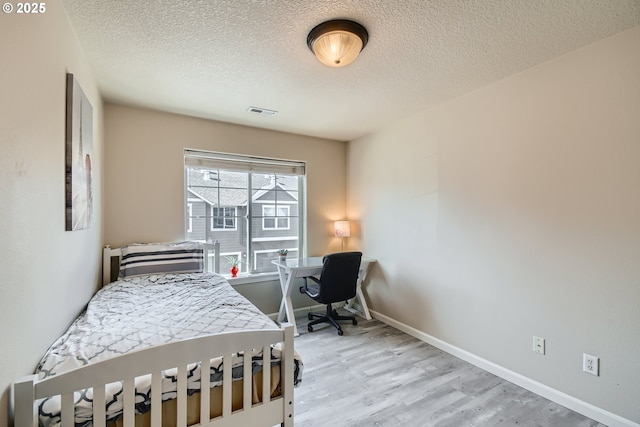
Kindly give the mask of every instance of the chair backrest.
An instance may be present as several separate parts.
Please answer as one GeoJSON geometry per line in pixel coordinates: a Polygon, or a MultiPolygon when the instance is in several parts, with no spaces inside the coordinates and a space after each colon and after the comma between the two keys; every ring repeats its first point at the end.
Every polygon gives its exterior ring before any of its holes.
{"type": "Polygon", "coordinates": [[[360,266],[362,256],[362,252],[342,252],[326,255],[323,257],[323,267],[320,276],[320,293],[319,297],[323,303],[330,303],[344,301],[354,297],[356,294],[356,287],[360,266]]]}

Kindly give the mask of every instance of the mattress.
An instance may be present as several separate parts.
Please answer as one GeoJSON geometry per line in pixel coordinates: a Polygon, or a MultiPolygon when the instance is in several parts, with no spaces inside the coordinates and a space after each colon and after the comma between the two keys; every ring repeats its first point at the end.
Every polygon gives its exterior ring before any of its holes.
{"type": "MultiPolygon", "coordinates": [[[[82,366],[125,354],[132,351],[200,336],[232,331],[280,329],[275,323],[235,290],[222,276],[210,273],[189,273],[185,274],[165,274],[128,277],[109,284],[96,293],[85,310],[49,349],[40,361],[36,372],[41,379],[82,366]]],[[[92,389],[76,392],[75,426],[89,426],[92,422],[92,389]]],[[[60,397],[56,396],[38,401],[38,412],[40,423],[45,426],[54,426],[60,422],[60,397]]],[[[114,421],[121,417],[122,401],[122,383],[113,383],[106,386],[107,421],[114,421]]],[[[136,414],[144,414],[150,410],[150,377],[136,378],[136,414]]],[[[175,398],[177,370],[163,371],[163,402],[175,398]]],[[[194,395],[200,388],[200,370],[198,364],[188,366],[188,392],[194,395]]],[[[210,375],[211,387],[222,384],[222,358],[212,360],[210,375]]],[[[242,373],[243,354],[237,352],[233,357],[232,378],[239,381],[242,373]]],[[[254,375],[262,370],[262,349],[252,353],[252,369],[254,375]]],[[[294,384],[301,382],[302,362],[296,354],[295,361],[294,384]]],[[[271,365],[278,365],[280,358],[280,348],[271,348],[271,365]]]]}

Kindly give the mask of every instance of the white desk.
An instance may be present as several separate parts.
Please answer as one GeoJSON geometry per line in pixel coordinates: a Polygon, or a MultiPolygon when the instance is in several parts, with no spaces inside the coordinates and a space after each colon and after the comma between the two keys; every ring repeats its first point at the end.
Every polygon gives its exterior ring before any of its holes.
{"type": "MultiPolygon", "coordinates": [[[[286,315],[286,320],[294,325],[294,335],[298,335],[297,329],[295,325],[295,320],[294,311],[291,299],[291,295],[295,278],[316,275],[320,274],[322,269],[322,257],[309,257],[307,258],[295,258],[287,259],[284,261],[274,260],[271,262],[278,267],[278,271],[282,293],[282,299],[277,320],[280,323],[284,321],[286,315]]],[[[361,286],[367,275],[370,265],[377,261],[374,259],[362,257],[360,271],[357,281],[356,290],[356,296],[349,301],[345,307],[349,311],[353,312],[363,317],[369,321],[371,318],[361,286]],[[356,299],[362,311],[359,311],[353,306],[356,299]]]]}

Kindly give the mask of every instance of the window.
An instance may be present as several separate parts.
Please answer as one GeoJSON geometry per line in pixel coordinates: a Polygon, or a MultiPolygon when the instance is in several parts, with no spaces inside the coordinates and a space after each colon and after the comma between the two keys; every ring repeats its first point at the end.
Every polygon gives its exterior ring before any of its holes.
{"type": "Polygon", "coordinates": [[[220,229],[220,230],[227,229],[236,229],[236,208],[222,207],[212,207],[211,230],[220,229]]]}
{"type": "MultiPolygon", "coordinates": [[[[303,214],[305,203],[305,163],[185,149],[184,153],[185,165],[185,236],[188,240],[220,242],[221,254],[237,254],[241,262],[241,273],[261,273],[277,270],[271,262],[277,258],[276,251],[283,248],[298,254],[303,254],[305,222],[303,214]]],[[[223,274],[229,269],[225,257],[221,257],[220,263],[223,274]]]]}
{"type": "Polygon", "coordinates": [[[263,205],[262,209],[263,225],[263,229],[267,230],[270,229],[289,229],[290,206],[263,205]]]}

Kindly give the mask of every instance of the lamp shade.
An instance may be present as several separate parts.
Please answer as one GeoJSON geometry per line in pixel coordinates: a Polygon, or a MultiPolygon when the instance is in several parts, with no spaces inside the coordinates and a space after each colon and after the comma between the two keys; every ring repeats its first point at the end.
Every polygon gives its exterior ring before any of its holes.
{"type": "Polygon", "coordinates": [[[312,29],[307,38],[307,44],[311,51],[315,54],[319,61],[328,66],[335,67],[341,67],[349,64],[355,60],[362,49],[366,46],[368,39],[368,34],[366,29],[361,25],[355,22],[347,20],[335,20],[322,23],[312,29]]]}
{"type": "Polygon", "coordinates": [[[334,223],[335,235],[337,237],[349,237],[350,235],[350,225],[349,221],[335,221],[334,223]]]}

